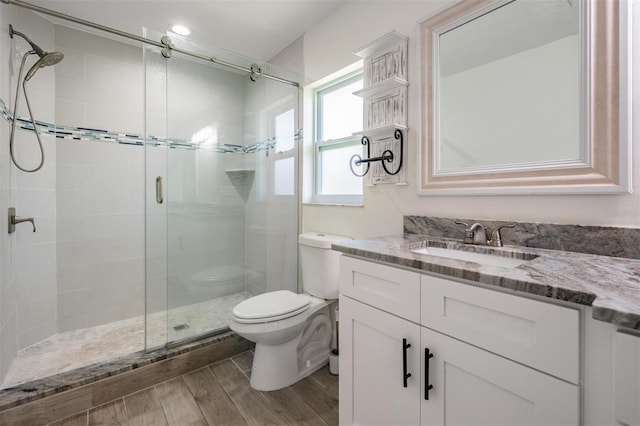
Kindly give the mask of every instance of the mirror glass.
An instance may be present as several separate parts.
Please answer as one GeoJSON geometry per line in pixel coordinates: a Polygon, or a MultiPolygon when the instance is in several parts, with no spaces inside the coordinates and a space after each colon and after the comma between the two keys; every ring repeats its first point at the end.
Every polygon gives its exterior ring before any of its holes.
{"type": "Polygon", "coordinates": [[[588,140],[580,131],[586,127],[584,100],[581,95],[584,68],[581,56],[581,0],[516,0],[492,5],[490,10],[481,10],[436,32],[434,81],[435,91],[435,126],[434,174],[439,175],[532,168],[539,169],[588,163],[588,140]]]}

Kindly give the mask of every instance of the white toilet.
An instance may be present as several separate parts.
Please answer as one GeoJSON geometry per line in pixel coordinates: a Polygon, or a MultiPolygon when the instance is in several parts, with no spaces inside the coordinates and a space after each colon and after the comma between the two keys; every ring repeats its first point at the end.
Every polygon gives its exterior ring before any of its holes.
{"type": "Polygon", "coordinates": [[[331,243],[350,239],[346,237],[317,233],[304,233],[299,236],[300,254],[304,294],[297,294],[287,290],[275,291],[252,297],[233,307],[230,328],[241,336],[256,343],[250,382],[254,389],[265,391],[277,390],[288,386],[309,375],[327,363],[329,356],[333,325],[328,307],[338,298],[338,267],[339,253],[331,250],[331,243]]]}

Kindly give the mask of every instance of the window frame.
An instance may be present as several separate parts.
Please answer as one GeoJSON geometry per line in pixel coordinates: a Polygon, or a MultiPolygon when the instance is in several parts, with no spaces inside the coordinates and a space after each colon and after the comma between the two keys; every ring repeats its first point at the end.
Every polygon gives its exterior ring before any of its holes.
{"type": "MultiPolygon", "coordinates": [[[[314,180],[313,185],[313,202],[319,204],[363,205],[363,190],[358,194],[323,194],[320,192],[323,172],[321,151],[329,149],[338,149],[356,145],[361,143],[361,138],[358,136],[350,135],[338,139],[322,140],[322,101],[323,95],[333,92],[351,84],[356,81],[364,79],[364,73],[362,68],[358,69],[333,80],[313,90],[313,157],[314,171],[313,176],[314,180]]],[[[364,113],[362,119],[364,124],[364,113]]]]}

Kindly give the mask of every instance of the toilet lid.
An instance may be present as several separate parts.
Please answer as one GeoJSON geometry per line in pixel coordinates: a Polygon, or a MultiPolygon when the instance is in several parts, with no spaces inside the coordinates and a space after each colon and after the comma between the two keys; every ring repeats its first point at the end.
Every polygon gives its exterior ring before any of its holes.
{"type": "Polygon", "coordinates": [[[236,320],[240,322],[260,322],[273,321],[290,317],[307,310],[311,301],[308,295],[301,294],[297,294],[287,290],[281,290],[279,291],[269,292],[256,296],[250,298],[240,303],[233,308],[232,313],[236,320]]]}

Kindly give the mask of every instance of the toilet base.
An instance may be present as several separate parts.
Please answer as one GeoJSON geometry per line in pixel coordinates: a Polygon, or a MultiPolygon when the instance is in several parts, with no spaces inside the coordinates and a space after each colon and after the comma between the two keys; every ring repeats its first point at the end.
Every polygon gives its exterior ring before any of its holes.
{"type": "Polygon", "coordinates": [[[272,346],[256,343],[250,382],[251,387],[260,391],[271,391],[281,389],[291,385],[306,377],[328,363],[329,357],[331,334],[331,324],[328,313],[328,309],[325,307],[310,319],[306,328],[298,337],[280,345],[272,346]]]}
{"type": "Polygon", "coordinates": [[[261,391],[272,391],[281,389],[292,385],[313,373],[328,363],[329,357],[329,352],[327,351],[326,356],[320,357],[314,363],[310,363],[304,370],[298,371],[296,367],[296,359],[291,360],[291,357],[283,357],[282,352],[278,351],[277,358],[271,356],[277,354],[267,354],[272,347],[257,344],[255,350],[255,355],[250,378],[250,384],[252,388],[261,391]]]}

